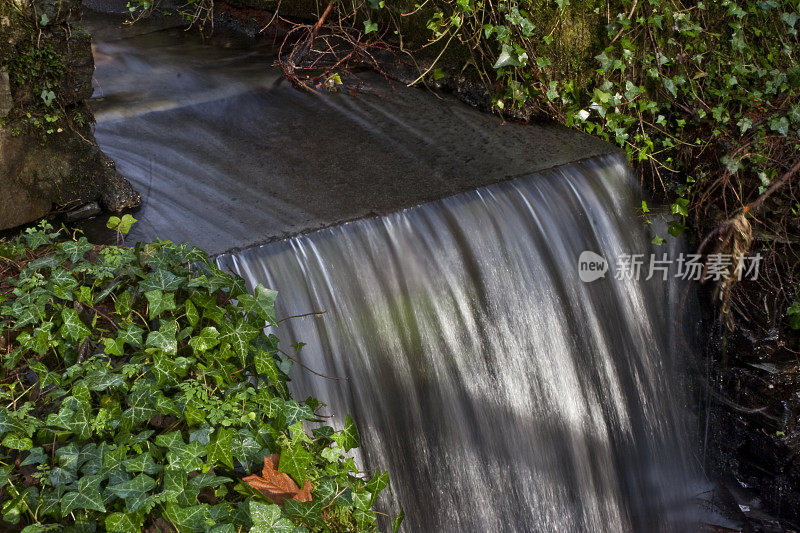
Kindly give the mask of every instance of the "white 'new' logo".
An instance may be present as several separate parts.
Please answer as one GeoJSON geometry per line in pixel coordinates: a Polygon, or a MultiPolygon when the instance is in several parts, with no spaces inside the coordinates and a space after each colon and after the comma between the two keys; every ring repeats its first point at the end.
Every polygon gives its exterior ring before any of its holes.
{"type": "Polygon", "coordinates": [[[609,268],[605,258],[591,251],[583,251],[580,256],[578,261],[579,275],[581,281],[588,283],[604,277],[609,268]]]}

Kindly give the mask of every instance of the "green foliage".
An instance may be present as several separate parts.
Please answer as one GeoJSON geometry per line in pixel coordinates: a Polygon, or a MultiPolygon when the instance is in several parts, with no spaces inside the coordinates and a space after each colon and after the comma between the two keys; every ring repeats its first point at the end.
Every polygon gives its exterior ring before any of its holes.
{"type": "Polygon", "coordinates": [[[487,82],[494,77],[496,108],[525,107],[618,144],[637,165],[670,193],[674,218],[669,233],[681,234],[691,212],[715,202],[723,209],[737,208],[764,192],[773,179],[792,164],[800,142],[800,69],[797,58],[800,17],[797,0],[717,0],[685,3],[679,0],[618,0],[611,2],[576,0],[564,2],[437,0],[428,25],[432,41],[459,42],[473,54],[472,63],[479,66],[487,82]]]}
{"type": "Polygon", "coordinates": [[[0,121],[0,127],[8,126],[12,134],[16,136],[26,130],[42,135],[61,132],[67,123],[65,110],[57,95],[66,73],[61,54],[56,50],[58,41],[64,41],[64,35],[71,32],[62,17],[58,30],[49,16],[40,10],[53,9],[52,0],[39,3],[5,1],[0,3],[0,15],[3,38],[0,43],[0,67],[8,72],[15,104],[9,115],[0,121]],[[61,34],[53,39],[53,31],[61,34]]]}
{"type": "Polygon", "coordinates": [[[25,232],[16,241],[0,243],[0,365],[0,497],[3,521],[30,532],[69,527],[76,531],[134,532],[170,524],[180,532],[259,532],[372,531],[376,529],[375,503],[388,484],[387,472],[363,478],[346,452],[359,444],[357,429],[348,415],[341,433],[321,424],[314,410],[323,404],[311,399],[299,403],[289,396],[286,373],[293,362],[278,349],[278,339],[262,332],[266,324],[275,324],[275,292],[259,286],[250,295],[242,279],[221,271],[198,249],[163,241],[128,248],[92,246],[86,239],[60,240],[46,223],[25,232]],[[302,486],[307,479],[313,487],[311,502],[288,500],[279,506],[241,480],[259,470],[265,456],[279,454],[278,468],[302,486]]]}
{"type": "Polygon", "coordinates": [[[795,301],[787,310],[787,315],[789,320],[789,324],[792,329],[796,330],[800,330],[800,302],[795,301]]]}

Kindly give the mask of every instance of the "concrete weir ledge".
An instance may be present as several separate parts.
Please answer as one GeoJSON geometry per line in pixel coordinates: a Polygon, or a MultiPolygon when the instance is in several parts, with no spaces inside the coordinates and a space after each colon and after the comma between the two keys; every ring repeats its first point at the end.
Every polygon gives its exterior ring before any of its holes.
{"type": "Polygon", "coordinates": [[[552,124],[511,124],[442,95],[388,81],[373,73],[358,73],[361,83],[357,90],[315,94],[299,91],[282,80],[269,45],[220,32],[209,41],[157,21],[151,31],[123,27],[122,18],[86,10],[86,23],[95,34],[96,88],[92,105],[97,117],[96,136],[102,148],[116,161],[119,172],[130,180],[143,197],[143,207],[134,215],[140,220],[127,240],[169,239],[178,242],[188,241],[214,255],[281,239],[368,216],[388,213],[476,188],[616,151],[610,143],[552,124]]]}

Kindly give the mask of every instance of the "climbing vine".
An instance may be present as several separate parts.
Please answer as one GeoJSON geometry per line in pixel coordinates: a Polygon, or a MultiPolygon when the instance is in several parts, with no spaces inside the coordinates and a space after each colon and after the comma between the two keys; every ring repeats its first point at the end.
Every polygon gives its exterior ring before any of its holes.
{"type": "MultiPolygon", "coordinates": [[[[276,293],[259,285],[249,293],[242,279],[220,271],[202,250],[165,241],[129,246],[93,246],[83,237],[66,237],[44,223],[12,241],[0,242],[0,498],[4,530],[24,527],[26,533],[56,530],[128,532],[153,531],[263,532],[372,531],[377,527],[375,506],[390,479],[385,471],[365,476],[347,454],[360,443],[355,423],[348,415],[339,431],[324,423],[323,404],[311,397],[302,402],[292,399],[286,383],[295,355],[280,350],[277,337],[263,333],[265,325],[277,325],[274,308],[276,293]]],[[[121,237],[135,220],[129,215],[109,221],[121,237]]]]}

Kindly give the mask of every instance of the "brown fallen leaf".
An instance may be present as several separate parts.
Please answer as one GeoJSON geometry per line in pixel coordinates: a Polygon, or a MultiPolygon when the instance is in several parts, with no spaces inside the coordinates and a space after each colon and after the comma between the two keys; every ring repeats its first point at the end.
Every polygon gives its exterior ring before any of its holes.
{"type": "Polygon", "coordinates": [[[253,474],[242,479],[243,480],[269,498],[277,505],[282,505],[285,499],[289,498],[299,502],[307,502],[312,500],[311,492],[314,488],[307,478],[304,483],[304,487],[301,490],[292,478],[286,474],[277,470],[279,459],[279,454],[273,454],[269,457],[264,457],[264,465],[261,476],[253,474]]]}

